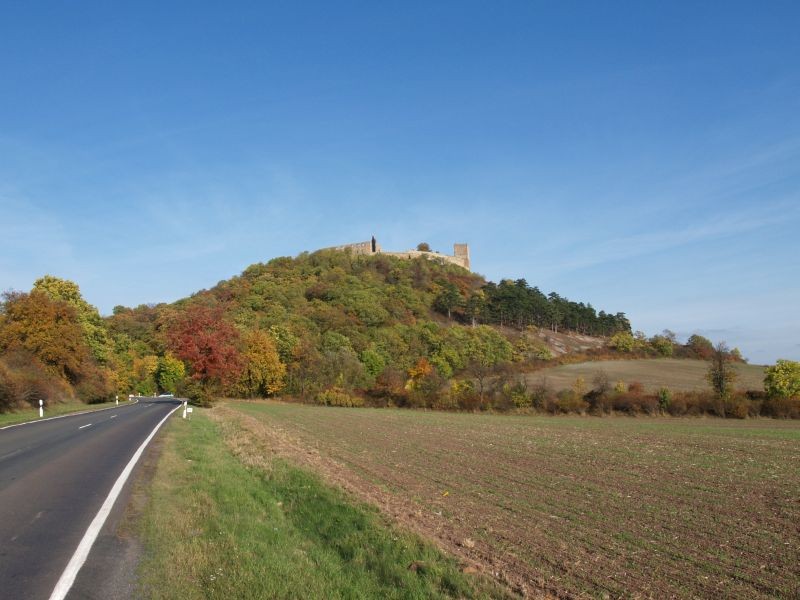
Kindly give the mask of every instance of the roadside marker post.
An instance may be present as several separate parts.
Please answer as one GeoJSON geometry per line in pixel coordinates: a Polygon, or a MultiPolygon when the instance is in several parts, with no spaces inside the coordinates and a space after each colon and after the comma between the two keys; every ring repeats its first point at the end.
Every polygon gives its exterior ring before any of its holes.
{"type": "Polygon", "coordinates": [[[186,410],[189,415],[189,419],[191,419],[191,414],[193,411],[193,407],[188,407],[186,410]]]}
{"type": "MultiPolygon", "coordinates": [[[[188,402],[184,400],[183,405],[183,409],[182,418],[185,419],[186,419],[187,413],[187,407],[188,402]]],[[[190,409],[188,409],[188,410],[192,410],[190,409]]]]}
{"type": "Polygon", "coordinates": [[[118,405],[119,403],[119,397],[117,394],[115,397],[115,404],[118,405]]]}
{"type": "Polygon", "coordinates": [[[40,418],[43,417],[43,401],[41,398],[39,401],[39,416],[40,418]]]}

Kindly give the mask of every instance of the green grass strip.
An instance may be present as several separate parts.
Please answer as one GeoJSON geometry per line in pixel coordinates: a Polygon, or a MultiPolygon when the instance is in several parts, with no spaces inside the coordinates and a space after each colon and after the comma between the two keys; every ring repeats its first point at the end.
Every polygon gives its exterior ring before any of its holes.
{"type": "Polygon", "coordinates": [[[341,492],[324,484],[316,475],[274,459],[270,469],[244,466],[226,447],[218,427],[197,410],[192,421],[173,419],[167,430],[164,448],[152,485],[151,497],[142,522],[145,553],[140,567],[141,596],[153,598],[390,598],[465,598],[496,597],[504,594],[485,581],[462,573],[456,562],[419,538],[386,523],[374,508],[353,503],[341,492]]]}

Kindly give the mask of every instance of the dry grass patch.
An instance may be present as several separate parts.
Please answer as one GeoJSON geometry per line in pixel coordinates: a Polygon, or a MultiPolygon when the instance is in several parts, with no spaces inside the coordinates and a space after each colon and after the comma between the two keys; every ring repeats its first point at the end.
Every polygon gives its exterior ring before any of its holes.
{"type": "MultiPolygon", "coordinates": [[[[620,380],[628,384],[635,381],[642,383],[647,391],[653,392],[663,387],[676,391],[710,390],[706,377],[709,362],[689,359],[637,359],[635,360],[617,360],[597,361],[557,366],[536,371],[527,375],[527,380],[530,385],[540,384],[545,378],[548,385],[555,390],[571,388],[579,376],[590,386],[595,376],[601,371],[605,373],[612,384],[620,380]]],[[[737,364],[733,366],[738,375],[735,387],[739,389],[752,390],[763,390],[764,366],[737,364]]]]}

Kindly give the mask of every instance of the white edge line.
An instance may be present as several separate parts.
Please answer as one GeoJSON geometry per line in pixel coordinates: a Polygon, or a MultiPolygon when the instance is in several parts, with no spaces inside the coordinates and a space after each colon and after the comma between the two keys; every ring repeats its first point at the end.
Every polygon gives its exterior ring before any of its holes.
{"type": "Polygon", "coordinates": [[[57,419],[81,415],[119,408],[127,406],[132,406],[139,403],[139,398],[137,397],[135,402],[131,404],[103,408],[69,413],[52,417],[43,418],[25,422],[0,427],[0,430],[47,421],[57,419]]]}
{"type": "Polygon", "coordinates": [[[78,429],[82,429],[88,427],[92,425],[90,422],[89,424],[86,424],[81,426],[80,425],[78,429]]]}
{"type": "Polygon", "coordinates": [[[92,521],[52,592],[49,600],[62,600],[66,597],[74,582],[105,522],[114,504],[138,460],[149,443],[163,424],[183,404],[179,404],[168,413],[156,426],[136,451],[117,479],[97,514],[92,521]]]}

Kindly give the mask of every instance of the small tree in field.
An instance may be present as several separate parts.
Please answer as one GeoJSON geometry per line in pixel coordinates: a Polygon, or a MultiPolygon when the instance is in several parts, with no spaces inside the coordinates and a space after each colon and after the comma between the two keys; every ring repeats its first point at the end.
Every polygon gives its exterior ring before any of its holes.
{"type": "Polygon", "coordinates": [[[725,416],[724,402],[730,395],[734,383],[738,375],[733,368],[732,363],[733,359],[729,349],[725,342],[720,342],[714,349],[711,358],[707,376],[708,381],[718,399],[723,400],[720,408],[721,416],[725,416]]]}
{"type": "Polygon", "coordinates": [[[609,346],[621,352],[632,352],[635,346],[635,340],[632,334],[628,332],[619,332],[613,335],[609,343],[609,346]]]}

